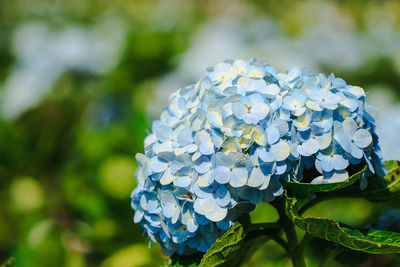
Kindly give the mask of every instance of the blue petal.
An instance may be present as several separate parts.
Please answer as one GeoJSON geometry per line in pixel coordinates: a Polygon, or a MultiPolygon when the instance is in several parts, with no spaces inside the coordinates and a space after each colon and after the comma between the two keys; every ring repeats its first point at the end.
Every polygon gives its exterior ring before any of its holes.
{"type": "Polygon", "coordinates": [[[270,144],[274,144],[279,140],[280,136],[279,130],[275,127],[271,125],[269,126],[268,126],[266,130],[268,139],[268,143],[270,144]]]}
{"type": "Polygon", "coordinates": [[[244,186],[247,182],[248,177],[248,173],[246,168],[234,168],[231,173],[231,178],[229,182],[231,186],[235,187],[239,187],[244,186]]]}
{"type": "Polygon", "coordinates": [[[230,173],[229,168],[228,168],[224,166],[217,166],[214,170],[212,174],[212,176],[216,182],[220,183],[221,184],[225,184],[229,182],[231,178],[231,174],[230,173]]]}
{"type": "Polygon", "coordinates": [[[354,134],[353,138],[356,145],[361,148],[365,148],[369,146],[372,142],[372,138],[371,134],[368,130],[364,129],[358,129],[354,134]]]}
{"type": "Polygon", "coordinates": [[[261,186],[266,178],[259,167],[254,167],[251,171],[250,176],[247,182],[247,185],[251,187],[257,187],[261,186]]]}

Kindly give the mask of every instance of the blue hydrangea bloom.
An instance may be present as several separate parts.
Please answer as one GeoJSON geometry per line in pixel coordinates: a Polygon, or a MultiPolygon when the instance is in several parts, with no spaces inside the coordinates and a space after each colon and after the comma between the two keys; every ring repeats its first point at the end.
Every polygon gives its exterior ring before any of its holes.
{"type": "Polygon", "coordinates": [[[144,154],[135,155],[139,166],[136,173],[138,185],[131,195],[132,206],[135,211],[134,222],[141,224],[151,241],[160,243],[165,254],[190,254],[198,251],[205,252],[243,213],[248,213],[261,201],[270,201],[283,193],[281,179],[317,183],[339,182],[349,178],[349,167],[360,164],[368,164],[368,174],[375,173],[382,176],[387,172],[383,164],[374,120],[365,101],[366,94],[361,87],[347,85],[344,80],[333,76],[314,75],[304,70],[292,69],[285,73],[278,73],[270,66],[259,60],[230,60],[218,64],[209,70],[197,83],[181,89],[171,95],[168,106],[162,113],[159,119],[152,124],[152,131],[144,140],[144,154]],[[311,173],[320,172],[316,177],[306,177],[311,173]]]}

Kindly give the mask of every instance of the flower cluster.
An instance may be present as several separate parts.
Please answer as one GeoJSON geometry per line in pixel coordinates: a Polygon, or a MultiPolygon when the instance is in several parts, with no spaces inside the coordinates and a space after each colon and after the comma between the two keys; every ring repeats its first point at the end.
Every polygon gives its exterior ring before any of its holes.
{"type": "Polygon", "coordinates": [[[139,184],[132,194],[132,206],[135,211],[134,221],[141,224],[152,241],[161,243],[164,253],[190,254],[198,250],[204,252],[234,223],[241,214],[248,213],[261,201],[270,201],[284,192],[280,180],[301,180],[306,169],[313,169],[321,174],[313,178],[312,183],[328,183],[346,180],[349,176],[348,169],[349,165],[368,164],[370,173],[384,174],[385,170],[382,160],[371,109],[365,102],[365,92],[361,87],[347,85],[345,81],[334,76],[314,75],[294,68],[286,73],[278,73],[270,66],[258,60],[237,60],[223,62],[208,70],[207,74],[195,84],[179,90],[170,97],[169,106],[161,113],[161,118],[153,123],[152,132],[145,139],[145,154],[136,155],[139,166],[136,175],[139,184]]]}

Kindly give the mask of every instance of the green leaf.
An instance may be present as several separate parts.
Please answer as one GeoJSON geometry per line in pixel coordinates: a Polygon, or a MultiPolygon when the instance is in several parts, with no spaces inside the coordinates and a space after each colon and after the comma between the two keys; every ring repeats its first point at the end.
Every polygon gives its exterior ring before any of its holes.
{"type": "Polygon", "coordinates": [[[345,247],[355,250],[375,254],[379,254],[400,253],[400,233],[381,230],[369,229],[362,230],[356,229],[331,219],[314,217],[299,217],[297,210],[298,208],[296,199],[287,197],[286,202],[286,211],[287,215],[295,225],[312,235],[330,241],[337,243],[345,247]]]}
{"type": "Polygon", "coordinates": [[[387,201],[395,199],[400,198],[400,162],[396,161],[389,161],[384,163],[389,171],[388,175],[383,178],[376,175],[369,177],[368,181],[368,185],[366,189],[362,191],[355,187],[351,192],[350,196],[363,197],[369,200],[374,201],[387,201]]]}
{"type": "Polygon", "coordinates": [[[194,255],[187,256],[183,255],[174,255],[169,258],[164,264],[163,266],[166,267],[195,267],[199,266],[199,263],[202,257],[202,254],[196,254],[194,255]]]}
{"type": "Polygon", "coordinates": [[[291,192],[296,196],[302,198],[309,197],[312,193],[325,192],[331,192],[348,187],[349,186],[356,182],[367,168],[365,165],[362,170],[353,175],[346,180],[342,182],[317,184],[303,183],[288,181],[282,181],[283,185],[291,192]]]}
{"type": "Polygon", "coordinates": [[[7,260],[7,261],[0,265],[2,267],[9,267],[14,266],[15,260],[15,258],[11,257],[7,260]]]}
{"type": "Polygon", "coordinates": [[[221,266],[225,263],[237,256],[238,252],[244,245],[244,241],[246,236],[246,232],[242,223],[236,222],[221,238],[217,239],[213,246],[209,249],[203,257],[200,263],[200,267],[217,266],[221,266]]]}

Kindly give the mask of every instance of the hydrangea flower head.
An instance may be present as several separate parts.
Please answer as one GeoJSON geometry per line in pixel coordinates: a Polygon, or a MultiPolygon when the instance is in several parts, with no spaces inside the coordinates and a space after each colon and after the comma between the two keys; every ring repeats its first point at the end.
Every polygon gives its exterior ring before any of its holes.
{"type": "Polygon", "coordinates": [[[295,68],[285,73],[277,73],[270,65],[258,60],[237,60],[223,62],[210,69],[197,83],[178,90],[171,95],[168,106],[152,126],[152,131],[144,141],[144,154],[135,155],[139,165],[136,175],[139,184],[132,194],[132,206],[135,211],[134,221],[142,225],[145,233],[152,241],[160,243],[165,254],[190,254],[198,251],[205,252],[243,213],[248,213],[261,201],[271,201],[284,192],[280,180],[292,180],[315,183],[328,183],[344,181],[349,177],[349,167],[367,163],[370,172],[384,176],[385,171],[375,130],[375,121],[365,100],[366,94],[361,87],[347,85],[344,80],[333,76],[315,75],[295,68]],[[320,174],[314,177],[307,177],[311,172],[320,174]]]}

